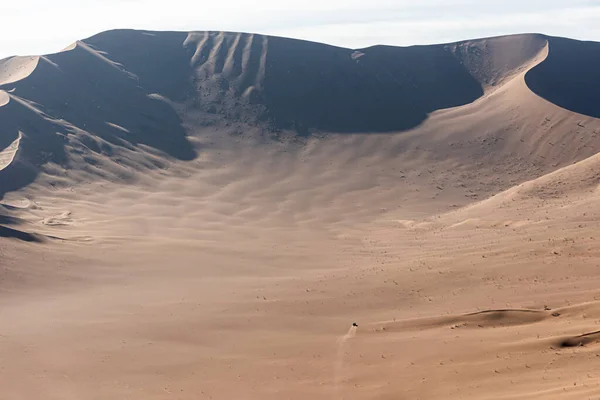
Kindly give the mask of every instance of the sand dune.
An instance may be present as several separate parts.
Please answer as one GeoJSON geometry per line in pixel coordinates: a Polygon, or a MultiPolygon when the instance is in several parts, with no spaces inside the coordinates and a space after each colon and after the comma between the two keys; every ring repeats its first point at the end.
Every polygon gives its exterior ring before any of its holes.
{"type": "Polygon", "coordinates": [[[594,66],[598,63],[600,46],[597,42],[575,42],[561,38],[549,38],[548,41],[550,50],[548,58],[531,72],[527,77],[527,84],[535,93],[562,107],[577,113],[594,117],[600,117],[599,96],[594,87],[598,85],[600,77],[597,70],[594,66]]]}
{"type": "Polygon", "coordinates": [[[255,34],[220,32],[158,32],[115,30],[79,41],[58,54],[0,60],[0,398],[93,399],[306,399],[576,399],[597,397],[600,391],[595,371],[600,316],[597,229],[600,218],[598,160],[600,127],[593,88],[600,74],[593,68],[597,44],[537,35],[517,35],[430,46],[348,49],[255,34]]]}
{"type": "Polygon", "coordinates": [[[3,92],[5,91],[0,91],[0,107],[5,105],[9,103],[10,98],[8,94],[9,93],[3,92]]]}
{"type": "Polygon", "coordinates": [[[20,134],[12,143],[1,151],[0,152],[0,171],[4,169],[10,165],[14,158],[18,150],[21,137],[20,138],[20,134]]]}
{"type": "Polygon", "coordinates": [[[0,60],[0,85],[5,85],[17,82],[29,76],[36,68],[41,57],[11,57],[11,58],[0,60]]]}

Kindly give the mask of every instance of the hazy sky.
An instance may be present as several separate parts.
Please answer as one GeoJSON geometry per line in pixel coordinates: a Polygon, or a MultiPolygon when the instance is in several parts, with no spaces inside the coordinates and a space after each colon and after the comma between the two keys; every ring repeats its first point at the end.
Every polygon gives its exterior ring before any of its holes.
{"type": "Polygon", "coordinates": [[[78,39],[82,39],[102,31],[115,28],[129,28],[155,30],[220,30],[254,32],[299,38],[356,48],[377,44],[404,45],[438,43],[510,33],[536,32],[582,39],[600,41],[600,0],[208,0],[0,0],[0,59],[12,55],[46,54],[60,50],[78,39]]]}

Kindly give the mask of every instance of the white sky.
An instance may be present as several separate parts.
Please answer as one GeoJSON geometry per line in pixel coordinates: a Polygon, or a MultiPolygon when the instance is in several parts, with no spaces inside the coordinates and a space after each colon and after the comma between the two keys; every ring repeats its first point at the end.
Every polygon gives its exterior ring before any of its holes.
{"type": "Polygon", "coordinates": [[[262,33],[305,39],[353,48],[358,48],[376,44],[405,45],[438,43],[512,33],[535,32],[581,39],[600,41],[600,0],[209,0],[0,0],[0,59],[13,55],[45,54],[58,51],[75,41],[109,29],[124,28],[155,30],[223,30],[262,33]]]}

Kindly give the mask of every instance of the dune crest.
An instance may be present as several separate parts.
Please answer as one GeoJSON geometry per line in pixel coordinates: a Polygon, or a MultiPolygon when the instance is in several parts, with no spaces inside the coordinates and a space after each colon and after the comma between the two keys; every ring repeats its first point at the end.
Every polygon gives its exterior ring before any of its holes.
{"type": "Polygon", "coordinates": [[[448,46],[453,53],[488,92],[501,86],[539,62],[540,53],[547,52],[548,40],[542,35],[535,35],[516,35],[461,42],[448,46]]]}
{"type": "Polygon", "coordinates": [[[21,137],[19,133],[19,137],[12,142],[9,146],[0,151],[0,171],[4,170],[13,160],[18,152],[19,144],[21,137]]]}
{"type": "Polygon", "coordinates": [[[10,101],[10,97],[7,92],[3,91],[0,90],[0,107],[4,106],[5,105],[10,101]]]}
{"type": "Polygon", "coordinates": [[[548,41],[549,51],[548,57],[527,75],[527,85],[538,95],[559,106],[580,114],[600,119],[600,96],[594,88],[600,83],[600,72],[594,67],[600,60],[600,43],[592,42],[574,41],[562,38],[550,37],[548,41]]]}
{"type": "Polygon", "coordinates": [[[2,60],[0,60],[0,86],[2,86],[15,83],[24,79],[34,71],[41,57],[34,56],[29,57],[13,57],[2,60]]]}

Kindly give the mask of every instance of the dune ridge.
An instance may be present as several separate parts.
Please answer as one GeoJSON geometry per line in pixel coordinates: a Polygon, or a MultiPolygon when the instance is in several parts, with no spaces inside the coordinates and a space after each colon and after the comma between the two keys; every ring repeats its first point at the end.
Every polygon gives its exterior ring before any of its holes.
{"type": "Polygon", "coordinates": [[[600,44],[596,42],[585,42],[581,41],[573,42],[563,38],[551,37],[548,39],[549,53],[548,58],[528,74],[527,83],[532,91],[556,105],[577,113],[596,118],[600,117],[600,107],[598,107],[598,93],[592,89],[598,84],[600,78],[597,71],[593,66],[599,61],[600,44]],[[562,73],[565,71],[576,71],[576,73],[562,73]]]}
{"type": "MultiPolygon", "coordinates": [[[[548,38],[541,35],[520,35],[461,42],[447,45],[398,48],[379,46],[360,50],[361,58],[352,58],[353,50],[259,35],[218,32],[160,33],[128,31],[110,31],[76,43],[62,53],[6,63],[28,66],[27,73],[11,84],[6,81],[0,86],[36,106],[46,125],[58,125],[54,130],[70,140],[74,131],[83,131],[120,146],[124,140],[134,146],[143,143],[182,160],[195,157],[189,144],[185,144],[185,131],[172,104],[154,101],[157,94],[173,101],[182,101],[202,115],[203,125],[225,123],[233,133],[249,127],[272,135],[290,129],[304,136],[320,131],[361,132],[410,130],[424,122],[434,111],[481,102],[485,92],[502,87],[524,71],[536,70],[540,55],[547,48],[548,38]],[[127,115],[137,114],[162,116],[128,127],[127,115]],[[96,104],[88,99],[106,99],[115,95],[124,105],[96,104]],[[157,49],[152,53],[130,50],[147,47],[157,49]],[[121,82],[116,86],[99,86],[97,82],[121,82]],[[354,86],[335,79],[361,82],[354,86]],[[407,65],[403,59],[415,60],[416,64],[407,65]],[[75,92],[67,88],[88,87],[75,92]],[[311,59],[311,64],[303,63],[301,59],[311,59]],[[161,127],[156,120],[167,121],[161,127]],[[152,126],[151,132],[140,132],[152,126]]],[[[59,146],[62,141],[46,136],[34,139],[37,144],[47,140],[54,143],[43,146],[59,146]]],[[[56,149],[56,162],[64,164],[64,149],[56,149]]],[[[41,165],[33,164],[30,174],[35,174],[41,165]]]]}
{"type": "Polygon", "coordinates": [[[21,136],[20,136],[12,142],[9,146],[0,151],[0,171],[8,167],[15,157],[18,151],[21,136]]]}
{"type": "Polygon", "coordinates": [[[0,61],[0,86],[15,83],[26,78],[28,76],[34,71],[38,64],[40,57],[34,56],[36,57],[11,57],[0,61]]]}

